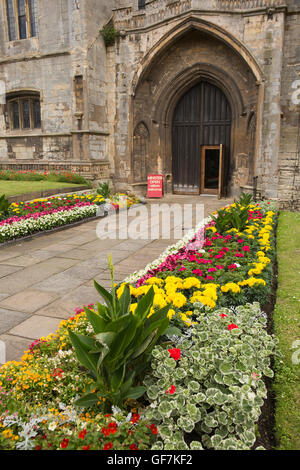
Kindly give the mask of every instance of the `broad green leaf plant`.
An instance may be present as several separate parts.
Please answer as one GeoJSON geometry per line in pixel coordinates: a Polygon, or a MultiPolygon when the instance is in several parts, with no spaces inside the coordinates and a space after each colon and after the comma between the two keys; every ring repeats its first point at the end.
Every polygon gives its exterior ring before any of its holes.
{"type": "Polygon", "coordinates": [[[169,320],[167,316],[170,306],[166,306],[150,315],[150,310],[153,305],[154,293],[153,288],[140,300],[133,315],[130,310],[131,302],[130,287],[126,286],[119,300],[114,283],[114,270],[110,257],[109,262],[112,281],[112,289],[110,293],[95,281],[95,287],[106,304],[97,303],[97,312],[85,307],[86,316],[92,327],[93,331],[93,336],[85,336],[77,334],[69,330],[69,335],[79,361],[88,371],[93,381],[86,389],[86,394],[77,400],[75,404],[82,407],[89,407],[97,404],[100,398],[105,400],[105,410],[110,411],[112,405],[122,407],[126,399],[139,399],[146,391],[146,387],[138,384],[141,374],[147,367],[150,361],[152,351],[158,340],[168,328],[169,320]]]}

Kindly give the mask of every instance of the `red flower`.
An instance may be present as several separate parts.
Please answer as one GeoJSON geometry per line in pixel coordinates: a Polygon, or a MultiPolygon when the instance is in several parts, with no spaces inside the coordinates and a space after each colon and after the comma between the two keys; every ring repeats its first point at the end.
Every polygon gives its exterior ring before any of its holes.
{"type": "Polygon", "coordinates": [[[35,448],[36,451],[41,450],[41,446],[39,445],[38,444],[35,448]]]}
{"type": "Polygon", "coordinates": [[[111,434],[115,434],[117,431],[117,423],[115,422],[111,422],[110,424],[109,422],[108,429],[109,430],[111,434]]]}
{"type": "Polygon", "coordinates": [[[221,314],[220,317],[222,318],[226,318],[229,316],[225,314],[221,314]]]}
{"type": "Polygon", "coordinates": [[[156,428],[155,424],[151,424],[150,428],[152,433],[152,434],[157,435],[158,433],[157,426],[156,428]]]}
{"type": "Polygon", "coordinates": [[[104,450],[110,450],[113,446],[113,445],[110,441],[109,443],[104,445],[104,450]]]}
{"type": "Polygon", "coordinates": [[[176,388],[173,384],[170,389],[166,391],[166,394],[173,395],[175,393],[176,389],[176,388]]]}
{"type": "Polygon", "coordinates": [[[106,429],[104,426],[102,429],[102,432],[104,435],[106,437],[110,435],[110,429],[106,429]]]}
{"type": "Polygon", "coordinates": [[[61,448],[67,448],[69,443],[69,439],[65,438],[64,438],[61,443],[61,445],[60,443],[61,448]]]}
{"type": "Polygon", "coordinates": [[[172,348],[174,349],[169,349],[168,351],[170,355],[170,357],[174,359],[176,361],[180,360],[181,358],[181,350],[176,348],[172,348]]]}
{"type": "Polygon", "coordinates": [[[132,418],[131,421],[132,424],[138,423],[139,419],[140,419],[140,415],[136,413],[134,413],[132,418]]]}
{"type": "Polygon", "coordinates": [[[232,264],[228,266],[228,269],[232,270],[237,269],[237,265],[236,264],[232,264]]]}
{"type": "Polygon", "coordinates": [[[235,324],[232,324],[228,325],[228,330],[230,331],[234,329],[238,329],[238,326],[235,324]]]}
{"type": "Polygon", "coordinates": [[[87,433],[86,429],[85,429],[81,431],[80,431],[78,436],[80,440],[81,439],[85,439],[85,437],[87,433]]]}
{"type": "Polygon", "coordinates": [[[89,445],[85,446],[84,447],[83,445],[82,450],[90,450],[91,446],[89,445]]]}
{"type": "Polygon", "coordinates": [[[63,373],[64,373],[62,369],[60,368],[56,368],[51,375],[53,377],[63,377],[63,373]]]}
{"type": "Polygon", "coordinates": [[[248,246],[244,246],[243,249],[244,252],[250,252],[250,247],[248,246]]]}
{"type": "Polygon", "coordinates": [[[131,450],[138,450],[138,448],[136,444],[131,444],[129,448],[131,450]]]}

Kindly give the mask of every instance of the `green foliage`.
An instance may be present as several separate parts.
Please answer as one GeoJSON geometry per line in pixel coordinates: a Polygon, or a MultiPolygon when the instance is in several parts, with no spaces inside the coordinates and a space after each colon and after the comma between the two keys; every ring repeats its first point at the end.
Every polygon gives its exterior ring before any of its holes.
{"type": "Polygon", "coordinates": [[[107,291],[95,281],[95,287],[103,299],[106,305],[98,303],[98,312],[85,308],[86,316],[93,329],[93,336],[85,336],[69,331],[69,335],[79,361],[89,372],[94,381],[86,390],[86,394],[77,401],[76,405],[86,407],[96,405],[100,397],[106,399],[107,406],[105,410],[109,410],[110,405],[123,406],[125,399],[138,399],[145,393],[146,388],[138,384],[139,376],[146,368],[150,361],[151,353],[159,338],[166,330],[169,324],[167,314],[170,307],[166,306],[149,316],[150,311],[153,304],[154,294],[153,288],[139,301],[134,314],[130,312],[131,300],[129,285],[125,287],[122,295],[119,300],[114,287],[113,274],[113,268],[110,261],[112,277],[112,292],[107,291]]]}
{"type": "Polygon", "coordinates": [[[299,320],[300,294],[299,272],[300,260],[300,213],[281,212],[279,219],[277,235],[278,263],[278,280],[277,301],[274,313],[274,330],[279,340],[279,350],[282,355],[275,360],[275,378],[273,389],[276,398],[275,419],[275,432],[278,450],[300,450],[300,407],[298,406],[300,398],[300,324],[299,320]]]}
{"type": "MultiPolygon", "coordinates": [[[[144,380],[150,404],[146,410],[146,417],[158,425],[160,440],[154,447],[169,450],[181,450],[189,448],[184,441],[185,434],[196,433],[199,437],[198,447],[220,450],[247,450],[254,446],[256,439],[255,425],[258,421],[267,391],[262,377],[273,377],[273,372],[270,368],[270,359],[275,350],[276,340],[266,332],[266,317],[260,310],[259,304],[248,304],[232,310],[223,309],[207,315],[198,313],[198,323],[185,339],[178,338],[174,345],[181,350],[181,359],[177,361],[171,359],[166,348],[158,345],[153,351],[152,372],[144,380]],[[172,385],[176,388],[174,395],[165,393],[172,385]],[[235,324],[239,327],[229,331],[228,325],[235,324]]],[[[196,448],[195,441],[192,447],[196,448]]]]}
{"type": "Polygon", "coordinates": [[[241,205],[247,207],[251,204],[253,203],[253,197],[251,193],[245,193],[243,192],[240,196],[238,200],[234,202],[241,205]]]}
{"type": "Polygon", "coordinates": [[[106,199],[110,197],[111,193],[110,187],[110,183],[109,182],[105,182],[100,184],[99,183],[97,190],[97,194],[101,195],[106,199]]]}
{"type": "Polygon", "coordinates": [[[8,217],[9,213],[9,208],[10,204],[8,200],[4,194],[0,197],[0,220],[5,218],[8,217]]]}
{"type": "Polygon", "coordinates": [[[47,172],[45,171],[42,173],[34,171],[0,170],[0,180],[9,181],[34,181],[36,182],[41,181],[60,182],[76,184],[85,185],[91,186],[91,183],[86,180],[82,175],[65,171],[55,172],[47,172]]]}
{"type": "Polygon", "coordinates": [[[115,30],[114,26],[111,24],[106,24],[100,31],[100,32],[104,40],[106,47],[112,46],[115,42],[116,38],[119,36],[119,32],[115,30]]]}
{"type": "Polygon", "coordinates": [[[217,211],[217,216],[212,216],[212,218],[215,223],[215,228],[217,229],[218,233],[222,234],[231,229],[234,228],[241,232],[245,229],[248,223],[248,218],[249,216],[248,211],[248,207],[240,204],[235,204],[235,206],[230,206],[229,210],[223,209],[217,211]]]}

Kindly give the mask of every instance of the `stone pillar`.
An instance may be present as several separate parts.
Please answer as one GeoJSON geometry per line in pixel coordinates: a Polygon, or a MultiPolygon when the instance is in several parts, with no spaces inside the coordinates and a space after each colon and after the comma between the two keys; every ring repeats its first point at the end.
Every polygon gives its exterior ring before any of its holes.
{"type": "Polygon", "coordinates": [[[266,18],[265,33],[265,38],[263,54],[265,79],[264,88],[264,104],[262,116],[262,138],[261,157],[257,164],[257,171],[264,196],[274,198],[278,198],[278,167],[281,126],[281,86],[284,37],[285,11],[275,13],[273,17],[266,18]]]}

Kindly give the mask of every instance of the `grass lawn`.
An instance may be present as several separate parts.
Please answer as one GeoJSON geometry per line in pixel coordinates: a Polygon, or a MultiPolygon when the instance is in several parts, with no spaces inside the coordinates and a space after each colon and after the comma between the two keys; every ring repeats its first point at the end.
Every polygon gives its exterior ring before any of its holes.
{"type": "Polygon", "coordinates": [[[278,236],[277,244],[279,265],[277,302],[274,317],[274,325],[275,333],[280,341],[279,348],[283,356],[276,359],[276,372],[274,388],[276,399],[276,436],[279,450],[300,450],[300,213],[282,212],[279,219],[278,236]]]}
{"type": "Polygon", "coordinates": [[[3,193],[7,196],[14,196],[34,192],[55,189],[67,188],[66,189],[67,192],[69,188],[77,186],[73,183],[54,182],[48,181],[12,181],[0,180],[0,197],[3,193]]]}

